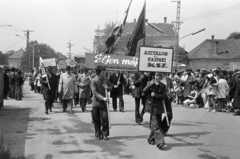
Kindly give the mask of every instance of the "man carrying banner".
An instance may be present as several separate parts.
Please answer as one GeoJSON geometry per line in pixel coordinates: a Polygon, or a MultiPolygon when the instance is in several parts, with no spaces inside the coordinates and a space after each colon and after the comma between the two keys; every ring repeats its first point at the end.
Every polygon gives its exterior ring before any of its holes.
{"type": "Polygon", "coordinates": [[[58,85],[58,80],[57,76],[53,73],[52,68],[50,65],[47,69],[46,75],[41,77],[40,82],[41,83],[43,87],[42,91],[45,102],[45,109],[46,109],[45,113],[48,114],[48,111],[49,109],[51,113],[52,111],[52,107],[54,100],[55,99],[58,85]],[[49,87],[50,85],[50,89],[49,87]]]}
{"type": "Polygon", "coordinates": [[[92,116],[95,129],[95,137],[99,140],[103,138],[106,140],[108,140],[109,132],[109,117],[108,112],[109,114],[108,104],[109,100],[108,98],[105,90],[107,89],[111,89],[110,83],[106,77],[105,76],[105,68],[102,66],[98,66],[96,70],[96,74],[98,75],[94,77],[91,82],[91,87],[93,95],[92,102],[92,116]]]}
{"type": "Polygon", "coordinates": [[[119,108],[120,112],[124,112],[124,108],[123,91],[123,85],[125,81],[124,78],[123,74],[118,71],[116,71],[110,75],[109,79],[110,83],[112,83],[114,85],[110,93],[110,97],[112,98],[112,103],[114,111],[118,110],[117,109],[117,98],[119,98],[119,108]]]}
{"type": "Polygon", "coordinates": [[[60,93],[62,98],[63,112],[65,112],[69,104],[70,106],[70,111],[69,111],[72,115],[73,111],[73,100],[78,91],[76,79],[76,76],[71,72],[71,68],[70,66],[66,66],[66,71],[67,73],[61,75],[60,77],[58,89],[59,95],[60,93]]]}
{"type": "Polygon", "coordinates": [[[148,100],[151,100],[151,114],[150,125],[151,131],[148,139],[148,143],[152,145],[156,145],[160,150],[165,144],[165,143],[162,125],[162,114],[165,112],[164,107],[164,101],[167,97],[167,92],[166,85],[165,85],[160,81],[162,77],[161,73],[155,73],[155,79],[151,81],[149,85],[146,86],[143,90],[143,95],[148,95],[148,100]]]}

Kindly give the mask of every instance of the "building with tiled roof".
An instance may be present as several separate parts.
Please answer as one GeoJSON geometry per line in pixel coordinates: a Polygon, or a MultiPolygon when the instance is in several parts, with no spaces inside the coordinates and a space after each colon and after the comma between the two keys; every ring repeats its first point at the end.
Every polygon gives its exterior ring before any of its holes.
{"type": "Polygon", "coordinates": [[[21,49],[17,51],[12,55],[9,57],[8,58],[8,63],[10,67],[12,67],[19,68],[21,64],[21,60],[24,53],[24,51],[21,47],[21,49]]]}
{"type": "Polygon", "coordinates": [[[190,63],[190,67],[194,68],[195,69],[201,69],[203,68],[208,70],[213,69],[219,67],[222,69],[231,70],[233,69],[233,63],[239,63],[240,66],[240,40],[232,40],[218,39],[214,39],[214,37],[211,38],[213,39],[207,39],[200,44],[188,53],[188,55],[190,63]]]}
{"type": "MultiPolygon", "coordinates": [[[[155,46],[170,47],[174,47],[176,40],[176,32],[173,24],[168,24],[166,18],[164,18],[164,23],[154,23],[148,22],[147,18],[146,20],[146,30],[145,45],[148,46],[155,46]],[[153,25],[163,31],[165,33],[162,33],[158,31],[152,27],[148,25],[147,26],[147,22],[153,25]]],[[[136,20],[135,18],[133,22],[127,22],[125,26],[122,34],[121,37],[116,46],[116,50],[118,50],[113,53],[116,54],[125,54],[125,52],[127,47],[127,43],[133,31],[136,24],[136,20]]],[[[106,41],[108,35],[104,35],[102,30],[96,30],[96,34],[94,40],[94,52],[102,52],[102,50],[106,50],[105,40],[106,41]],[[97,50],[101,47],[100,51],[97,50]]],[[[137,48],[137,52],[136,55],[137,55],[139,51],[137,48]]],[[[139,42],[141,45],[141,40],[139,42]]]]}

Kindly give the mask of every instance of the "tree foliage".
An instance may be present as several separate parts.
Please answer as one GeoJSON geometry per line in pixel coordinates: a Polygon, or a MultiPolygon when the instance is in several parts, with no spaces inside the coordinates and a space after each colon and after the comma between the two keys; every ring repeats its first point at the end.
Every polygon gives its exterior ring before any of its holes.
{"type": "Polygon", "coordinates": [[[0,50],[0,65],[8,65],[8,56],[7,58],[6,54],[3,54],[0,50]]]}
{"type": "Polygon", "coordinates": [[[33,59],[34,61],[34,67],[39,67],[39,57],[41,57],[43,59],[55,58],[58,60],[56,61],[67,59],[67,57],[61,53],[59,52],[54,52],[56,51],[49,46],[50,45],[44,44],[40,44],[36,41],[31,41],[28,46],[28,47],[27,51],[23,54],[21,62],[21,67],[22,69],[27,71],[33,69],[33,59]],[[34,54],[34,58],[33,56],[34,54]]]}
{"type": "Polygon", "coordinates": [[[227,40],[234,39],[240,39],[240,32],[232,32],[234,33],[230,33],[230,34],[227,38],[227,40]]]}

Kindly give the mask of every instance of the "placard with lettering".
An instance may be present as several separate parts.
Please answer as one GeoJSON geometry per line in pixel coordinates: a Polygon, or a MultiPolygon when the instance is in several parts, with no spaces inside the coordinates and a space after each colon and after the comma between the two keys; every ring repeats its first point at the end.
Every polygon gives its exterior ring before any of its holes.
{"type": "Polygon", "coordinates": [[[86,61],[86,68],[93,69],[100,65],[103,66],[105,66],[107,70],[116,70],[133,71],[138,71],[138,57],[128,56],[117,55],[101,54],[85,53],[86,61]]]}
{"type": "Polygon", "coordinates": [[[166,48],[148,47],[140,47],[139,66],[139,71],[156,72],[170,72],[172,71],[173,53],[173,49],[171,48],[166,48]]]}

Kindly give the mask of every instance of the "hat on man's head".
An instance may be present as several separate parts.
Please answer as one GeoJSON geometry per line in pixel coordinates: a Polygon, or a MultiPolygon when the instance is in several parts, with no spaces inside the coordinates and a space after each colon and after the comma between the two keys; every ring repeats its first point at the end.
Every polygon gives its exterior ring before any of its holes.
{"type": "Polygon", "coordinates": [[[47,69],[51,71],[53,70],[52,66],[48,66],[48,68],[47,69]]]}
{"type": "Polygon", "coordinates": [[[5,67],[4,65],[3,70],[7,71],[10,71],[10,69],[6,66],[5,67]]]}
{"type": "Polygon", "coordinates": [[[66,66],[65,70],[66,69],[67,70],[71,70],[71,67],[70,66],[66,66]]]}
{"type": "Polygon", "coordinates": [[[12,66],[11,71],[15,71],[15,68],[13,67],[12,66]]]}
{"type": "Polygon", "coordinates": [[[96,71],[103,71],[107,69],[103,66],[97,66],[96,71]]]}

